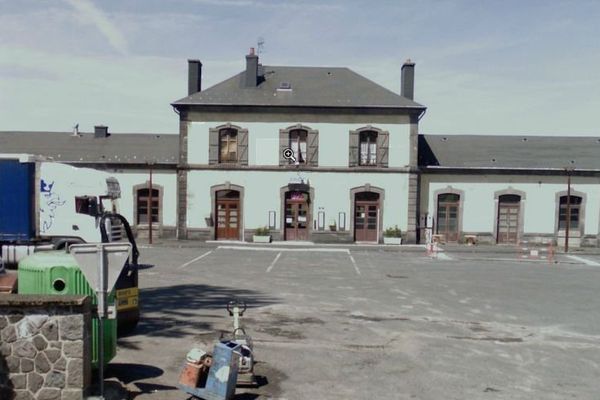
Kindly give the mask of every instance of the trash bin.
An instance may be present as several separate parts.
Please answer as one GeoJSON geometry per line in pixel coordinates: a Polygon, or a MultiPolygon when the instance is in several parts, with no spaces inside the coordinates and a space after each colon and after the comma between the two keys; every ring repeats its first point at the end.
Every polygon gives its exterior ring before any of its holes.
{"type": "MultiPolygon", "coordinates": [[[[19,262],[18,271],[18,293],[23,294],[83,295],[91,296],[93,304],[97,304],[95,292],[89,285],[73,256],[62,251],[44,251],[26,257],[19,262]]],[[[109,319],[104,322],[104,360],[105,366],[116,355],[117,319],[109,319]]],[[[98,317],[92,317],[92,368],[98,368],[98,317]]],[[[115,298],[113,290],[108,298],[108,305],[114,304],[115,298]]]]}

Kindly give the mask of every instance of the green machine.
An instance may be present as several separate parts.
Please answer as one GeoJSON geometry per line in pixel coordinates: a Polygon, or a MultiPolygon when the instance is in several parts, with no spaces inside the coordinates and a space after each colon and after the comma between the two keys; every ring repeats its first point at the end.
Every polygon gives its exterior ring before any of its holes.
{"type": "MultiPolygon", "coordinates": [[[[73,256],[63,251],[48,251],[35,253],[21,260],[18,269],[18,293],[23,294],[84,295],[91,296],[93,304],[97,303],[95,292],[89,285],[73,256]]],[[[117,330],[117,319],[110,319],[104,321],[104,360],[105,366],[116,354],[117,330]]],[[[92,368],[98,369],[98,331],[98,317],[92,317],[92,368]]],[[[115,301],[114,291],[108,296],[108,304],[113,305],[115,301]]]]}

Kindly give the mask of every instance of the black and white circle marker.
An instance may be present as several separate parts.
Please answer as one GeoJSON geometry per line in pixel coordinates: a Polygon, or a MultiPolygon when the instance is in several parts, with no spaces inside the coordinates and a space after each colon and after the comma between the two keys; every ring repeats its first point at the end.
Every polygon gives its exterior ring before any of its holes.
{"type": "Polygon", "coordinates": [[[296,161],[295,155],[293,150],[291,148],[287,148],[283,150],[283,157],[288,160],[295,163],[296,161]]]}

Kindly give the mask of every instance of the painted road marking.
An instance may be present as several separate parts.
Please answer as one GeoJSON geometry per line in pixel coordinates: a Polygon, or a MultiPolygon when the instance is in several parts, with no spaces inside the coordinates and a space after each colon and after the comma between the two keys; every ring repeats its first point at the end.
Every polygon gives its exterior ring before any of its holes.
{"type": "Polygon", "coordinates": [[[279,252],[275,258],[269,266],[266,271],[268,273],[272,270],[276,263],[278,261],[282,254],[282,252],[279,252]]]}
{"type": "Polygon", "coordinates": [[[448,261],[453,260],[453,258],[442,252],[438,252],[436,258],[437,256],[437,259],[448,261]]]}
{"type": "Polygon", "coordinates": [[[218,249],[240,250],[251,251],[263,251],[282,252],[286,251],[297,252],[334,252],[350,254],[348,249],[334,248],[280,248],[258,247],[236,246],[219,246],[218,249]]]}
{"type": "Polygon", "coordinates": [[[578,256],[572,255],[567,255],[568,258],[578,261],[585,264],[589,266],[600,266],[600,263],[599,263],[595,261],[586,259],[578,256]]]}
{"type": "Polygon", "coordinates": [[[357,274],[357,275],[361,275],[360,269],[358,267],[356,262],[354,258],[351,254],[349,250],[348,253],[348,254],[351,261],[357,274]]]}
{"type": "Polygon", "coordinates": [[[199,260],[207,256],[213,252],[212,250],[209,251],[185,263],[178,267],[177,269],[182,269],[199,260]]]}

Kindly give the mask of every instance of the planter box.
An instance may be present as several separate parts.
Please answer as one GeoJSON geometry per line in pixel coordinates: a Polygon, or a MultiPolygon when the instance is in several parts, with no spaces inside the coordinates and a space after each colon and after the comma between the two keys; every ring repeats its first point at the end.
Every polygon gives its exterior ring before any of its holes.
{"type": "Polygon", "coordinates": [[[261,236],[253,235],[253,242],[256,243],[270,243],[271,241],[271,237],[270,235],[266,236],[261,236]]]}
{"type": "Polygon", "coordinates": [[[402,239],[403,238],[397,237],[385,237],[384,235],[383,240],[384,244],[397,245],[401,245],[402,239]]]}

